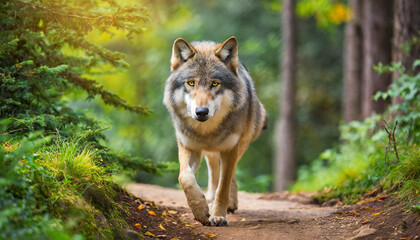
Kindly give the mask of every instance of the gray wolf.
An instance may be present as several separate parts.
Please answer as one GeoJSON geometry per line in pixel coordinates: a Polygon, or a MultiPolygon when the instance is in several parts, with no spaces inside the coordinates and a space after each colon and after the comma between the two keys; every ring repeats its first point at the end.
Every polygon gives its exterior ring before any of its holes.
{"type": "Polygon", "coordinates": [[[173,45],[171,61],[171,72],[165,84],[164,97],[164,104],[171,115],[177,137],[180,167],[179,180],[195,218],[204,225],[217,226],[223,226],[227,225],[226,215],[228,211],[232,212],[237,209],[238,204],[235,171],[237,163],[248,147],[250,143],[258,137],[266,124],[266,112],[256,95],[252,78],[243,64],[238,61],[238,45],[235,37],[231,37],[221,44],[209,41],[201,41],[189,43],[181,38],[176,39],[173,45]],[[206,159],[208,168],[209,176],[208,190],[205,196],[196,181],[195,174],[200,164],[203,155],[206,159]]]}

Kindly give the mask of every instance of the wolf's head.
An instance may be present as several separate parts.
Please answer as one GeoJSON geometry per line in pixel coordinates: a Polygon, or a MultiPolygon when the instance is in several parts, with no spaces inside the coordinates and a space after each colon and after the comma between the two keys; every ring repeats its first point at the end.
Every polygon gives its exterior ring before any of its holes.
{"type": "Polygon", "coordinates": [[[198,121],[203,122],[213,118],[221,118],[233,109],[236,100],[235,93],[243,90],[241,84],[238,84],[238,52],[237,41],[235,37],[231,37],[221,44],[206,41],[189,43],[180,37],[174,42],[173,46],[171,62],[171,75],[168,79],[168,83],[166,87],[164,101],[165,105],[179,116],[190,117],[198,121]]]}

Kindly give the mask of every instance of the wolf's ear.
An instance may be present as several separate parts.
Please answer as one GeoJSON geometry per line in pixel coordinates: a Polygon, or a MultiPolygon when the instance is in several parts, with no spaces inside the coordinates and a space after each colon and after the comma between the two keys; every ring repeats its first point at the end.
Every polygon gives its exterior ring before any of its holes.
{"type": "Polygon", "coordinates": [[[193,46],[183,39],[181,38],[177,38],[179,39],[176,39],[173,45],[171,61],[171,71],[175,70],[177,68],[182,64],[188,60],[189,58],[193,57],[196,52],[196,51],[193,46]]]}
{"type": "Polygon", "coordinates": [[[238,50],[237,41],[235,37],[231,37],[221,44],[216,48],[215,55],[221,59],[232,72],[236,75],[238,75],[238,70],[237,72],[238,64],[238,50]]]}

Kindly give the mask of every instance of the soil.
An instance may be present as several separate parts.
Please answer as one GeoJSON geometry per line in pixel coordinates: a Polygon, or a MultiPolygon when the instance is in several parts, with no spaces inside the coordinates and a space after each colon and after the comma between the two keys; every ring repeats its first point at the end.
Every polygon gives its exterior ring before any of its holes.
{"type": "Polygon", "coordinates": [[[342,205],[338,199],[327,202],[322,205],[312,203],[310,193],[291,194],[287,192],[263,194],[239,192],[239,209],[233,214],[228,214],[229,227],[213,227],[203,226],[195,221],[186,201],[183,191],[153,185],[139,184],[130,184],[125,186],[128,192],[141,199],[131,196],[133,204],[130,214],[130,222],[133,231],[144,234],[148,231],[156,236],[146,236],[146,238],[155,239],[261,239],[411,239],[420,239],[420,218],[402,204],[393,198],[383,194],[367,196],[357,204],[351,205],[342,205]],[[142,224],[140,229],[135,227],[136,222],[142,224]],[[148,211],[154,211],[156,216],[150,215],[148,211]],[[139,205],[143,206],[142,210],[137,209],[139,205]],[[159,228],[161,224],[164,229],[159,228]]]}

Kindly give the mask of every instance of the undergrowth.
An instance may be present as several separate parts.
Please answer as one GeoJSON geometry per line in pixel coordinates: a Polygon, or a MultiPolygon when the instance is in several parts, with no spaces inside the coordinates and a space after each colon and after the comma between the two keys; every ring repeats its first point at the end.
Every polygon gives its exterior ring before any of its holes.
{"type": "Polygon", "coordinates": [[[80,111],[76,111],[69,107],[65,96],[76,93],[90,99],[98,96],[105,104],[141,115],[146,115],[150,113],[147,107],[129,105],[121,97],[106,90],[95,81],[89,78],[89,74],[94,68],[106,65],[115,67],[115,71],[128,66],[124,61],[125,55],[97,45],[86,40],[90,31],[107,32],[117,29],[127,33],[127,37],[143,32],[145,24],[148,20],[148,11],[137,5],[126,5],[111,1],[100,2],[91,0],[82,1],[70,0],[64,2],[31,0],[4,0],[0,7],[0,239],[124,239],[124,230],[128,229],[126,208],[119,203],[118,196],[122,191],[111,179],[111,174],[120,173],[131,175],[138,171],[158,174],[166,168],[167,164],[156,164],[149,160],[112,150],[107,147],[104,132],[110,127],[80,111]]]}
{"type": "Polygon", "coordinates": [[[364,120],[351,122],[340,127],[340,144],[335,148],[326,150],[308,167],[299,168],[298,180],[291,191],[319,191],[314,200],[322,202],[339,197],[344,203],[349,204],[357,202],[361,197],[375,188],[388,194],[394,194],[400,199],[417,206],[420,202],[419,188],[420,184],[420,154],[418,145],[420,140],[420,74],[413,74],[414,70],[420,66],[420,60],[415,60],[412,70],[407,70],[399,63],[394,63],[389,66],[376,65],[376,70],[380,72],[398,72],[400,78],[385,92],[378,92],[374,98],[392,99],[396,103],[390,106],[384,114],[375,115],[364,120]]]}

